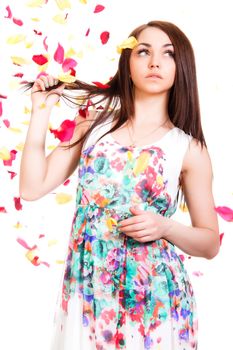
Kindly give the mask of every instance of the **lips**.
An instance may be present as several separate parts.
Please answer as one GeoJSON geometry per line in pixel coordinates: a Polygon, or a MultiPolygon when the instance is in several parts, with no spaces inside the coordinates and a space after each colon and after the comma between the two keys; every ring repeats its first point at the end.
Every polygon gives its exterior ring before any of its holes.
{"type": "Polygon", "coordinates": [[[162,79],[162,76],[158,74],[152,73],[150,74],[149,74],[145,77],[148,78],[153,78],[158,79],[162,79]]]}

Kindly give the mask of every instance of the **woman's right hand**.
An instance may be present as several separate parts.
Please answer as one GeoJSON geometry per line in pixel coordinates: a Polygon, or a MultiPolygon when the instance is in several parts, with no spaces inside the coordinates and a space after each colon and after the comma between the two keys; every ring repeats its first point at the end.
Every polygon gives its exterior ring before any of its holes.
{"type": "Polygon", "coordinates": [[[32,109],[34,109],[46,107],[52,108],[59,100],[65,87],[65,83],[61,84],[58,79],[57,79],[50,75],[42,75],[37,79],[36,79],[32,87],[31,95],[32,105],[32,109]]]}

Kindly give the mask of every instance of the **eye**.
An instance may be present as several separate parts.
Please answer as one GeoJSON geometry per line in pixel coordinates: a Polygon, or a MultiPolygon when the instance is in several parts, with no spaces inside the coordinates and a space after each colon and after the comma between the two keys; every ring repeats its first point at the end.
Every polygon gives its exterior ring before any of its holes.
{"type": "Polygon", "coordinates": [[[163,53],[167,55],[165,56],[169,56],[174,58],[175,56],[175,55],[174,51],[170,50],[167,50],[163,53]]]}
{"type": "Polygon", "coordinates": [[[144,56],[149,55],[149,50],[145,48],[138,50],[137,53],[139,56],[144,56]]]}

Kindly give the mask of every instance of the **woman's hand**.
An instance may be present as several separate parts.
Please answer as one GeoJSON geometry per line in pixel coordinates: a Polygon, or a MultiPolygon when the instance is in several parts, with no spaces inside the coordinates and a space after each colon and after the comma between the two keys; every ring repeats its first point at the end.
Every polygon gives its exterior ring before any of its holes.
{"type": "Polygon", "coordinates": [[[154,213],[150,211],[146,211],[142,210],[137,207],[133,207],[129,209],[134,216],[124,220],[120,221],[118,225],[119,229],[128,236],[131,237],[137,241],[143,243],[153,241],[158,239],[165,238],[165,232],[170,228],[171,224],[170,219],[154,213]]]}
{"type": "Polygon", "coordinates": [[[36,80],[32,88],[31,96],[32,102],[32,108],[34,109],[46,107],[52,108],[59,100],[65,87],[65,84],[61,84],[57,79],[50,75],[44,76],[46,75],[43,75],[39,77],[41,78],[36,79],[36,80]]]}

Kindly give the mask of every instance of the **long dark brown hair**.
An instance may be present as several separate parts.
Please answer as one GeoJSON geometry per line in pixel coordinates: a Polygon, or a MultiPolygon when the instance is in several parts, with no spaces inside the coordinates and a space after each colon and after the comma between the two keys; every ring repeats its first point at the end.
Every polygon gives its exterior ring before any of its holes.
{"type": "MultiPolygon", "coordinates": [[[[195,59],[192,46],[189,40],[183,32],[175,25],[169,22],[161,21],[151,21],[146,24],[141,25],[132,31],[129,36],[133,36],[137,39],[141,32],[148,27],[158,28],[167,34],[171,41],[174,47],[174,58],[176,66],[176,73],[174,83],[170,91],[168,103],[168,114],[172,123],[176,126],[200,141],[201,145],[206,145],[201,124],[200,112],[197,83],[195,63],[195,59]]],[[[89,101],[98,98],[98,101],[93,103],[97,105],[101,104],[101,110],[85,134],[75,142],[68,146],[74,147],[77,143],[85,141],[90,134],[92,130],[103,123],[107,122],[111,116],[111,121],[115,121],[114,125],[106,134],[112,132],[117,129],[134,115],[134,98],[132,81],[130,77],[130,71],[129,62],[132,49],[124,49],[120,56],[117,73],[107,83],[104,87],[90,84],[77,80],[73,83],[66,83],[66,89],[80,91],[79,96],[75,97],[64,91],[62,97],[70,102],[82,107],[80,100],[81,91],[86,93],[82,96],[84,100],[89,101]]],[[[32,87],[32,82],[27,85],[32,87]]]]}

